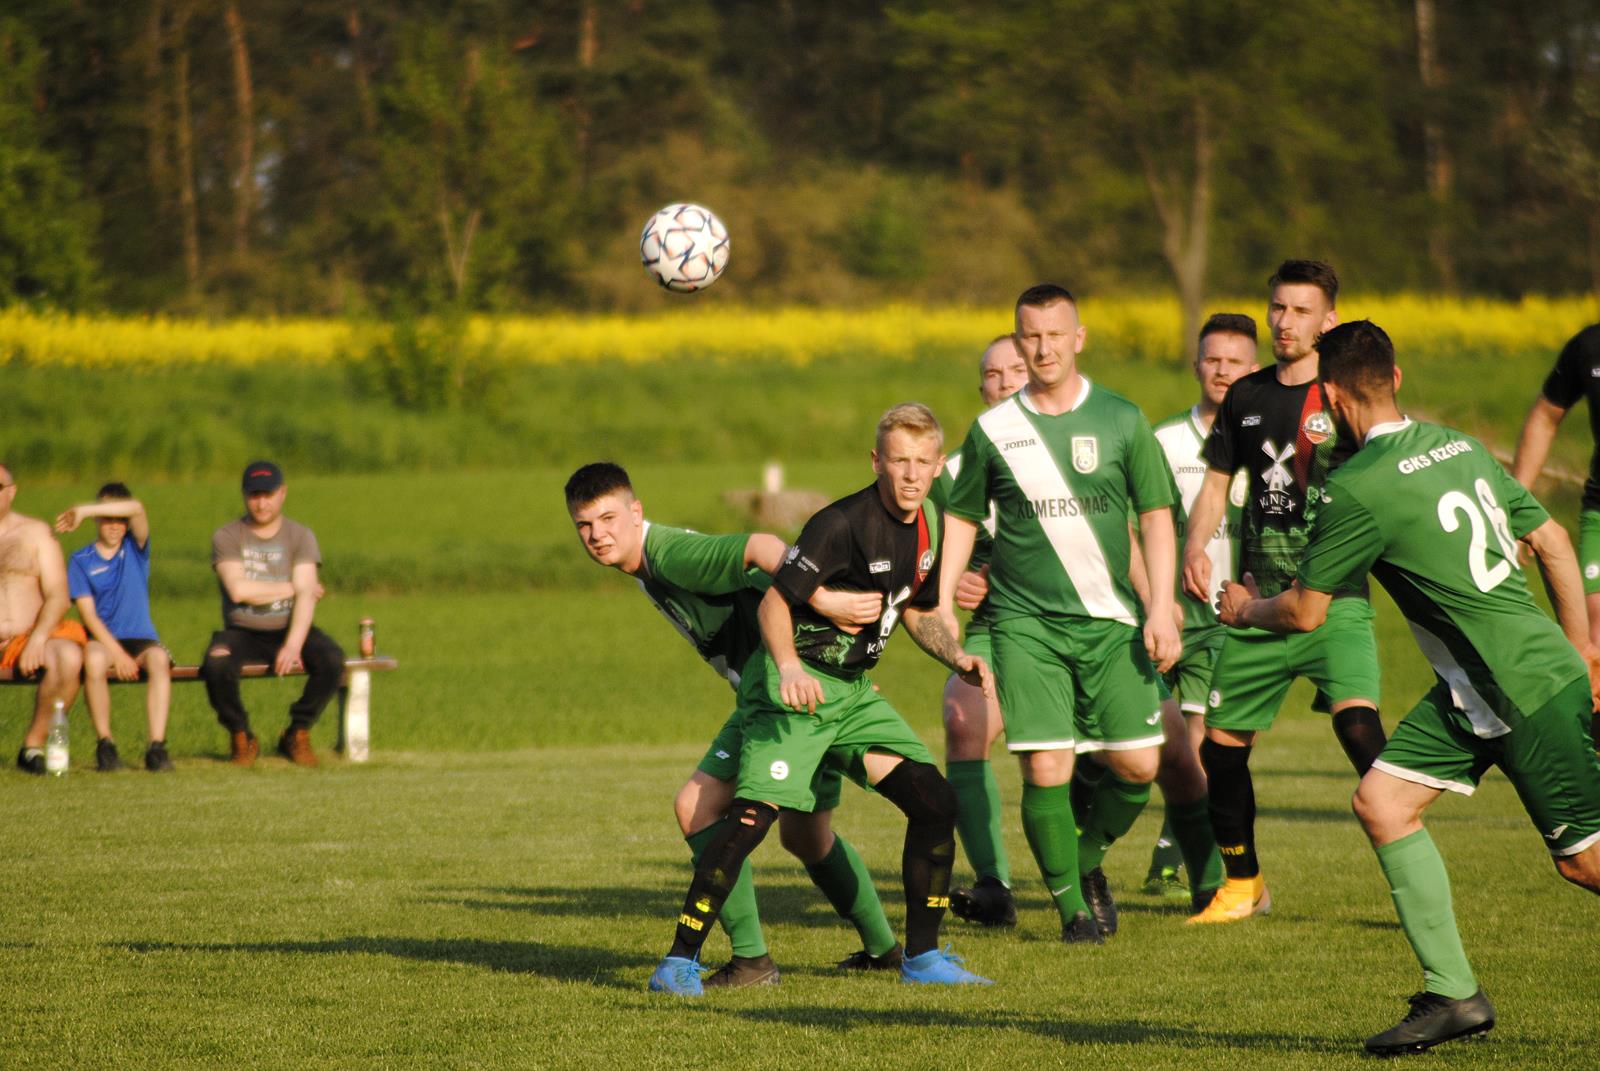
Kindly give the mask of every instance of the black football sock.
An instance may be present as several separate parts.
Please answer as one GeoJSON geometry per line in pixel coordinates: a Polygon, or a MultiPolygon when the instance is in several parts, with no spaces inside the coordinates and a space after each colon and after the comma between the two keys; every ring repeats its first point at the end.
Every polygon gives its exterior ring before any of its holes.
{"type": "Polygon", "coordinates": [[[1199,755],[1208,779],[1208,799],[1211,822],[1227,876],[1232,879],[1248,879],[1260,874],[1254,840],[1255,802],[1252,779],[1248,766],[1251,747],[1226,746],[1207,739],[1200,744],[1199,755]]]}
{"type": "Polygon", "coordinates": [[[1359,777],[1364,776],[1386,745],[1386,735],[1377,710],[1369,706],[1352,706],[1344,709],[1332,715],[1332,726],[1338,740],[1359,777]]]}
{"type": "Polygon", "coordinates": [[[948,890],[956,847],[955,837],[956,795],[948,781],[930,764],[905,760],[872,787],[896,806],[909,818],[901,861],[906,902],[906,935],[903,952],[908,959],[937,948],[939,928],[949,903],[948,890]]]}
{"type": "Polygon", "coordinates": [[[1069,784],[1071,801],[1076,829],[1080,832],[1089,825],[1096,793],[1107,772],[1107,767],[1085,756],[1075,763],[1069,784]]]}
{"type": "Polygon", "coordinates": [[[695,960],[747,858],[761,842],[778,814],[776,809],[760,802],[736,799],[716,836],[701,854],[676,929],[674,942],[668,954],[695,960]]]}

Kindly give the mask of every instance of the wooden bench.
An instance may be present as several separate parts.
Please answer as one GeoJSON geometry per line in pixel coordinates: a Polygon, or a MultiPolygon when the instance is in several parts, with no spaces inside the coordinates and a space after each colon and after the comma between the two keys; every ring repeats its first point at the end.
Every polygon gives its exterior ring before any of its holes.
{"type": "MultiPolygon", "coordinates": [[[[338,696],[338,735],[335,748],[351,762],[365,762],[369,757],[369,741],[371,674],[375,672],[387,672],[399,668],[394,656],[375,655],[371,657],[346,658],[338,696]]],[[[199,665],[175,665],[171,666],[171,677],[174,683],[201,681],[199,665]]],[[[257,678],[274,676],[271,665],[262,663],[247,663],[241,667],[241,678],[257,678]]],[[[11,669],[0,669],[0,684],[24,685],[37,684],[37,677],[20,677],[11,669]]],[[[110,684],[141,683],[144,679],[143,673],[138,681],[123,681],[114,676],[107,678],[110,684]]],[[[298,670],[288,676],[304,676],[304,670],[298,670]]]]}

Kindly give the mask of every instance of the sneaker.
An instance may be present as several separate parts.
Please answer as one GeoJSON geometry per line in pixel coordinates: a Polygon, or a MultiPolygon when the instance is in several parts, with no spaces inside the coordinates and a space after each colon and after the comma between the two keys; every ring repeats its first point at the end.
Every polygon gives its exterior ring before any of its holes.
{"type": "Polygon", "coordinates": [[[162,741],[155,741],[150,744],[144,756],[144,765],[148,772],[174,771],[175,767],[162,741]]]}
{"type": "Polygon", "coordinates": [[[1262,878],[1259,874],[1253,878],[1243,879],[1226,879],[1203,910],[1187,919],[1187,924],[1206,924],[1238,921],[1254,915],[1270,914],[1271,898],[1262,878]]]}
{"type": "Polygon", "coordinates": [[[903,962],[903,949],[897,943],[884,953],[875,956],[862,949],[839,961],[836,967],[841,970],[853,971],[898,970],[903,962]]]}
{"type": "Polygon", "coordinates": [[[237,766],[250,766],[254,764],[259,754],[259,743],[252,733],[245,731],[236,731],[231,734],[231,763],[237,766]]]}
{"type": "Polygon", "coordinates": [[[1182,877],[1181,868],[1167,867],[1157,867],[1150,870],[1141,888],[1141,892],[1147,895],[1176,900],[1190,899],[1191,896],[1187,881],[1182,877]]]}
{"type": "Polygon", "coordinates": [[[113,741],[107,737],[97,741],[96,748],[96,767],[99,772],[110,772],[123,769],[124,765],[113,741]]]}
{"type": "Polygon", "coordinates": [[[951,946],[947,945],[943,950],[933,949],[914,957],[904,958],[900,967],[900,978],[903,983],[918,984],[939,984],[956,985],[960,984],[993,985],[993,981],[966,970],[962,965],[963,959],[951,951],[951,946]]]}
{"type": "Polygon", "coordinates": [[[309,740],[309,732],[307,728],[290,726],[281,737],[277,746],[278,753],[296,765],[316,767],[318,762],[309,740]]]}
{"type": "Polygon", "coordinates": [[[701,975],[705,970],[693,959],[676,956],[668,956],[663,958],[649,980],[648,987],[650,991],[671,993],[675,995],[697,997],[702,996],[704,991],[701,975]]]}
{"type": "Polygon", "coordinates": [[[1494,1026],[1496,1014],[1493,1006],[1481,989],[1465,999],[1455,999],[1428,992],[1421,992],[1409,997],[1410,1009],[1398,1025],[1366,1040],[1365,1048],[1368,1053],[1385,1056],[1421,1052],[1442,1042],[1484,1034],[1494,1026]]]}
{"type": "Polygon", "coordinates": [[[991,876],[979,877],[972,887],[953,889],[950,894],[950,910],[959,918],[979,925],[995,927],[1010,927],[1016,925],[1017,917],[1013,894],[1009,888],[997,878],[991,876]]]}
{"type": "Polygon", "coordinates": [[[1063,926],[1060,940],[1065,943],[1086,943],[1099,945],[1104,943],[1104,938],[1093,915],[1087,912],[1080,911],[1075,914],[1074,918],[1063,926]]]}
{"type": "Polygon", "coordinates": [[[47,773],[45,756],[42,749],[24,747],[18,751],[16,763],[19,770],[26,773],[43,776],[47,773]]]}
{"type": "Polygon", "coordinates": [[[758,957],[746,957],[734,956],[722,967],[703,980],[703,988],[741,988],[754,986],[777,985],[780,979],[779,971],[769,955],[764,954],[758,957]]]}
{"type": "Polygon", "coordinates": [[[1081,876],[1082,890],[1102,937],[1110,937],[1116,934],[1118,926],[1118,912],[1114,901],[1110,894],[1106,878],[1101,868],[1097,867],[1081,876]]]}

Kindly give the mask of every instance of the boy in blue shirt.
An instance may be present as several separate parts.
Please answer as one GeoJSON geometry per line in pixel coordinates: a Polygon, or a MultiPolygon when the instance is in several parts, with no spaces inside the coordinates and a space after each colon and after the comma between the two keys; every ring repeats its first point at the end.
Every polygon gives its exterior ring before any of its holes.
{"type": "Polygon", "coordinates": [[[171,691],[170,655],[159,641],[149,607],[149,523],[144,508],[123,483],[114,482],[101,486],[95,502],[69,508],[55,520],[58,534],[73,531],[84,519],[95,518],[98,530],[96,540],[73,553],[68,560],[69,593],[91,637],[84,654],[85,697],[97,736],[96,765],[102,773],[123,767],[111,736],[109,675],[123,681],[138,680],[142,669],[146,677],[149,738],[144,764],[151,773],[174,769],[164,743],[171,691]]]}

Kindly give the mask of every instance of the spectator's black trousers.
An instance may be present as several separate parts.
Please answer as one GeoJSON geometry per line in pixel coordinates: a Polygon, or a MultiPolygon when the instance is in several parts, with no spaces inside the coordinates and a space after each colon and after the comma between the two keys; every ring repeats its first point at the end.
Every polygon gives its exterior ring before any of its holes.
{"type": "MultiPolygon", "coordinates": [[[[272,664],[289,630],[259,631],[228,627],[212,634],[201,669],[209,700],[220,722],[229,732],[250,731],[249,716],[242,702],[239,683],[242,666],[248,663],[272,664]]],[[[344,652],[334,640],[313,625],[302,647],[301,660],[309,677],[300,698],[289,708],[291,728],[310,728],[339,687],[344,667],[344,652]]]]}

